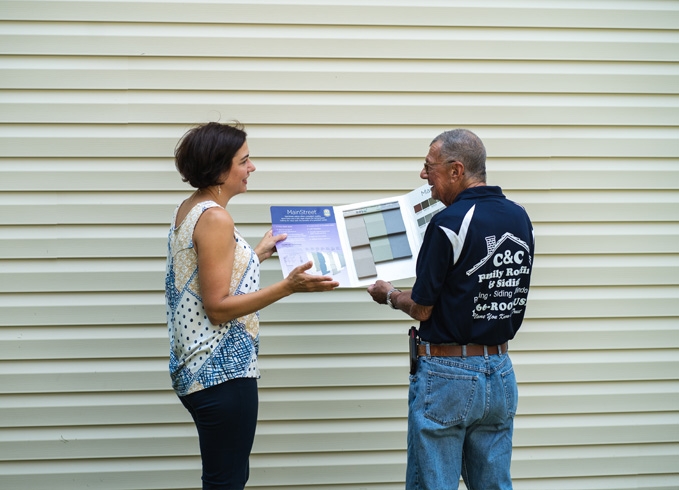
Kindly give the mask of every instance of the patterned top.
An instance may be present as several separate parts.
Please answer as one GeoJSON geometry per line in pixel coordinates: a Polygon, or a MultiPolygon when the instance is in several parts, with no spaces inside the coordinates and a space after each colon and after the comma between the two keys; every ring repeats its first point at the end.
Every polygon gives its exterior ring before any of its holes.
{"type": "MultiPolygon", "coordinates": [[[[204,309],[198,279],[198,262],[192,238],[196,223],[205,210],[219,205],[211,200],[195,204],[180,225],[175,228],[178,206],[175,210],[168,237],[168,248],[165,289],[167,322],[170,345],[170,358],[169,367],[173,388],[180,397],[221,383],[234,378],[259,378],[257,359],[259,343],[259,313],[257,312],[217,325],[211,324],[204,309]]],[[[260,263],[257,254],[236,230],[234,234],[236,247],[229,294],[234,295],[245,294],[259,290],[260,263]]]]}

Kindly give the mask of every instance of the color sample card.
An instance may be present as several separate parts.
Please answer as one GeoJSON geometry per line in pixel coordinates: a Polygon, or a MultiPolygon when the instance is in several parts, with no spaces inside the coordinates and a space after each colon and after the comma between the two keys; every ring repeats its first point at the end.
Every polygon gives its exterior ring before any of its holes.
{"type": "Polygon", "coordinates": [[[296,206],[292,207],[280,206],[272,206],[271,211],[273,235],[287,234],[286,239],[277,243],[276,247],[283,271],[286,276],[296,267],[310,261],[314,264],[306,273],[318,275],[331,275],[341,282],[348,282],[348,277],[346,273],[346,263],[336,224],[333,208],[329,206],[296,206]]]}
{"type": "Polygon", "coordinates": [[[271,206],[273,234],[287,233],[289,237],[276,245],[283,273],[287,275],[295,267],[311,260],[314,264],[309,273],[332,276],[340,282],[340,287],[358,287],[370,285],[378,279],[389,281],[414,277],[416,260],[425,230],[432,217],[444,207],[439,201],[432,199],[430,186],[425,185],[405,195],[396,197],[341,206],[271,206]]]}
{"type": "Polygon", "coordinates": [[[376,276],[377,272],[376,264],[401,259],[412,257],[412,251],[408,240],[406,228],[400,208],[399,202],[395,201],[374,206],[360,207],[345,211],[343,214],[349,242],[356,266],[357,277],[361,279],[376,276]]]}
{"type": "Polygon", "coordinates": [[[440,202],[431,197],[415,203],[413,207],[416,216],[417,222],[421,237],[423,238],[426,228],[432,217],[444,207],[440,202]]]}

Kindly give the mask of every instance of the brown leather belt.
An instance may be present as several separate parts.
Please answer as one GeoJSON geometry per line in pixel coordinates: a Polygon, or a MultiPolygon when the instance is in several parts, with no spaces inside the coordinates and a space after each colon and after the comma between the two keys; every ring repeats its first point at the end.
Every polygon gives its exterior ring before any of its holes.
{"type": "Polygon", "coordinates": [[[417,348],[417,353],[418,357],[426,356],[439,357],[459,357],[478,356],[502,354],[508,352],[508,341],[500,345],[487,346],[475,344],[460,345],[450,344],[428,344],[429,348],[429,353],[427,353],[427,344],[419,344],[417,348]]]}

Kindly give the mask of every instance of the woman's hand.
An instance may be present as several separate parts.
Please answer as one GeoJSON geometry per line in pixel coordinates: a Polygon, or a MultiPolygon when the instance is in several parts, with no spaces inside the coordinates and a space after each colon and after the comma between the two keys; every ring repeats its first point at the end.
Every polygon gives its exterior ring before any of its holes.
{"type": "Polygon", "coordinates": [[[271,257],[276,250],[276,244],[281,241],[287,238],[287,234],[282,234],[274,236],[271,228],[265,234],[259,244],[255,247],[255,251],[259,259],[260,263],[267,259],[271,257]]]}
{"type": "Polygon", "coordinates": [[[307,292],[328,291],[334,289],[339,286],[339,282],[335,281],[330,277],[326,276],[319,276],[308,274],[305,272],[313,266],[313,262],[310,261],[293,269],[287,277],[286,280],[293,293],[298,292],[307,292]]]}

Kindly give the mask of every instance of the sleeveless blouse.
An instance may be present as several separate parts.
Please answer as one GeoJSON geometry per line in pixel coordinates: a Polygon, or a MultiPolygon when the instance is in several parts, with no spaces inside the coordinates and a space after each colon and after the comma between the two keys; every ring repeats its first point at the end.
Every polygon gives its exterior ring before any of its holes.
{"type": "MultiPolygon", "coordinates": [[[[168,247],[165,290],[168,333],[170,344],[170,355],[169,368],[173,388],[180,397],[237,378],[260,378],[257,360],[259,344],[259,311],[218,325],[211,324],[204,309],[198,279],[198,262],[192,238],[196,223],[205,210],[219,205],[211,200],[195,204],[180,225],[175,226],[179,205],[175,210],[168,237],[168,247]]],[[[235,229],[236,248],[229,295],[245,294],[259,290],[260,262],[255,252],[235,229]]]]}

